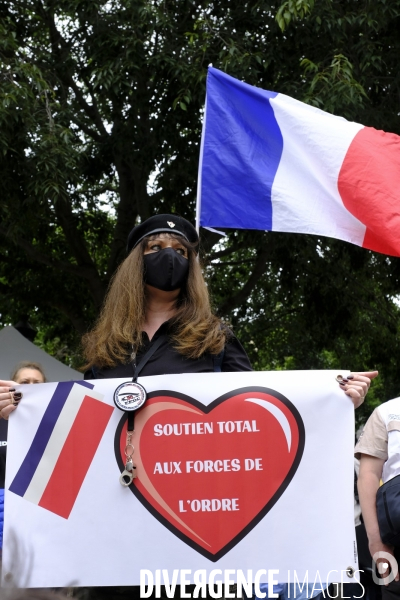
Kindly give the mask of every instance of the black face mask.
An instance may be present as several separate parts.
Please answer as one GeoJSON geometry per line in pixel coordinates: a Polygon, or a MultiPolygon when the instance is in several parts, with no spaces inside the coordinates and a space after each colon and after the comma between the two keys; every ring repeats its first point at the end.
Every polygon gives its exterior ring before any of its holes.
{"type": "Polygon", "coordinates": [[[165,291],[172,291],[181,288],[187,279],[189,267],[189,260],[179,254],[172,248],[166,248],[157,252],[144,255],[144,264],[145,268],[144,279],[146,283],[158,289],[165,291]]]}

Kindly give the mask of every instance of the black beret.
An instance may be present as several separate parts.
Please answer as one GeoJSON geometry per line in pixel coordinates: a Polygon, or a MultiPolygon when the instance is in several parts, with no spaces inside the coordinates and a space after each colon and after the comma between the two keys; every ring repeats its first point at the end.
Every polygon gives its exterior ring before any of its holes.
{"type": "Polygon", "coordinates": [[[150,217],[142,223],[133,228],[128,237],[127,244],[127,249],[128,253],[145,237],[154,234],[164,232],[174,233],[182,236],[188,241],[195,244],[198,244],[199,238],[196,230],[190,222],[183,218],[176,215],[168,214],[161,214],[150,217]]]}

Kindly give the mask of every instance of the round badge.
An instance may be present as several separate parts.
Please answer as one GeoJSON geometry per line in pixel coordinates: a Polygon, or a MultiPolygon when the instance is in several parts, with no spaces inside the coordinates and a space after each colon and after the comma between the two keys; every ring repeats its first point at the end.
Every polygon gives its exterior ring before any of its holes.
{"type": "Polygon", "coordinates": [[[145,388],[141,385],[135,382],[126,382],[118,386],[114,393],[114,404],[121,410],[130,412],[138,409],[145,403],[147,396],[145,388]]]}

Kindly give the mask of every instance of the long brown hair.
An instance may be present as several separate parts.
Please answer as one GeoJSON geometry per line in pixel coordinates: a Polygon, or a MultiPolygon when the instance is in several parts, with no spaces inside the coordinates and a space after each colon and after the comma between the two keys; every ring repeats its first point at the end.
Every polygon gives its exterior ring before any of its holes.
{"type": "MultiPolygon", "coordinates": [[[[143,254],[150,236],[139,243],[120,266],[113,277],[99,318],[94,328],[83,337],[82,343],[85,357],[89,366],[110,367],[129,361],[132,348],[138,349],[142,342],[142,329],[145,319],[145,286],[143,277],[144,267],[143,254]]],[[[224,347],[229,330],[221,324],[221,320],[212,313],[207,286],[204,280],[198,258],[194,250],[194,246],[179,235],[179,240],[188,249],[189,270],[188,279],[177,301],[176,313],[170,322],[170,333],[175,349],[184,356],[195,359],[207,352],[214,355],[218,354],[224,347]]],[[[175,234],[165,234],[175,238],[175,234]]]]}

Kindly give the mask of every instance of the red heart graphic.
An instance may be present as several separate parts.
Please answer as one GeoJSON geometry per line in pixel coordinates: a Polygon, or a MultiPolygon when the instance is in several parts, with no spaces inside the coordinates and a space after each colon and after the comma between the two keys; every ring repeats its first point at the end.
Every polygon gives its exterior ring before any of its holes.
{"type": "MultiPolygon", "coordinates": [[[[260,387],[248,387],[231,391],[206,406],[187,396],[172,391],[160,391],[149,394],[146,405],[135,414],[135,429],[132,442],[135,448],[133,459],[137,467],[137,477],[129,488],[148,510],[171,531],[187,544],[212,561],[217,561],[240,541],[272,508],[289,484],[297,469],[304,451],[305,433],[301,416],[290,401],[274,390],[260,387]]],[[[117,461],[122,473],[124,468],[127,416],[123,415],[116,433],[115,448],[117,461]]]]}

